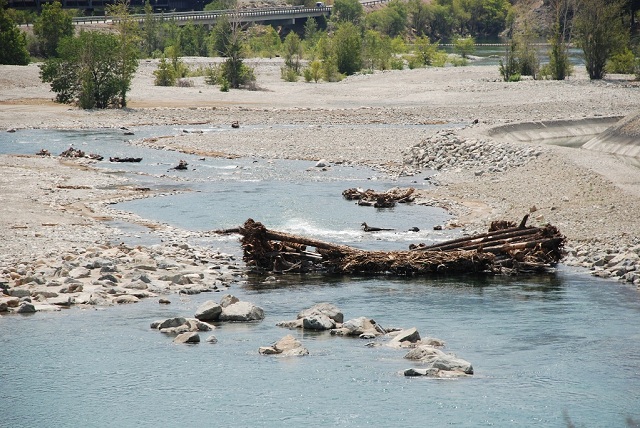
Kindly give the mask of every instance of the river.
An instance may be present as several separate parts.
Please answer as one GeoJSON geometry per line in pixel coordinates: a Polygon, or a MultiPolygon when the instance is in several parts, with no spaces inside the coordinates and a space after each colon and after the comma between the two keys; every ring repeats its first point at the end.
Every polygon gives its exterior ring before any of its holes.
{"type": "MultiPolygon", "coordinates": [[[[221,295],[170,296],[171,305],[160,305],[152,298],[133,305],[0,317],[0,395],[4,403],[0,427],[209,426],[364,426],[387,427],[426,425],[471,427],[486,426],[561,426],[624,427],[628,417],[640,422],[640,297],[635,288],[616,282],[592,278],[584,271],[560,266],[556,273],[532,277],[504,278],[419,278],[291,276],[266,286],[263,277],[249,275],[245,283],[229,291],[264,308],[267,317],[259,324],[220,324],[213,332],[218,344],[178,345],[148,326],[154,319],[192,315],[201,303],[221,295]],[[341,308],[347,319],[366,315],[386,327],[416,327],[422,336],[444,339],[446,350],[474,364],[475,376],[454,381],[403,377],[402,370],[416,365],[402,358],[405,352],[381,346],[367,347],[367,341],[280,329],[274,323],[294,318],[298,311],[327,300],[341,308]],[[311,351],[308,357],[280,358],[258,355],[258,347],[269,345],[291,332],[311,351]]],[[[117,208],[192,231],[233,226],[250,215],[274,228],[372,248],[406,247],[409,242],[444,239],[430,226],[444,223],[450,217],[440,209],[407,205],[388,211],[358,206],[341,198],[340,191],[348,187],[372,187],[380,191],[395,185],[429,186],[428,176],[390,178],[365,168],[333,167],[322,173],[310,163],[257,159],[205,159],[129,146],[118,130],[82,131],[26,130],[0,136],[0,152],[33,153],[44,147],[56,154],[73,143],[90,152],[97,148],[106,156],[144,156],[139,165],[97,164],[146,184],[185,191],[121,204],[117,208]],[[373,237],[358,231],[362,221],[377,225],[393,225],[395,231],[373,237]],[[181,156],[193,166],[186,174],[168,169],[181,156]],[[410,225],[422,228],[418,235],[406,231],[410,225]]],[[[131,229],[130,242],[153,241],[152,233],[131,229]]],[[[206,244],[238,252],[236,241],[211,241],[206,244]]],[[[139,129],[135,135],[176,132],[180,129],[139,129]]]]}

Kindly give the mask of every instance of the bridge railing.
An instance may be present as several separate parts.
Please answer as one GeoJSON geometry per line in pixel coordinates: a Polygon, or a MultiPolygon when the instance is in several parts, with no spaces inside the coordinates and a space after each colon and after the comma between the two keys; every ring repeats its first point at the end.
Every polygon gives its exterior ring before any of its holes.
{"type": "MultiPolygon", "coordinates": [[[[290,16],[304,14],[330,14],[332,9],[331,5],[321,5],[323,6],[310,7],[298,6],[246,9],[236,9],[212,11],[174,12],[154,14],[154,17],[164,20],[189,21],[189,20],[200,21],[210,20],[214,21],[223,16],[233,17],[240,22],[244,17],[253,19],[263,17],[267,18],[271,16],[290,16]]],[[[111,22],[114,18],[107,16],[93,16],[89,17],[77,17],[73,18],[73,24],[86,24],[111,22]]],[[[370,0],[361,3],[364,7],[386,3],[390,0],[370,0]]],[[[144,14],[133,14],[129,17],[142,23],[147,16],[144,14]]]]}

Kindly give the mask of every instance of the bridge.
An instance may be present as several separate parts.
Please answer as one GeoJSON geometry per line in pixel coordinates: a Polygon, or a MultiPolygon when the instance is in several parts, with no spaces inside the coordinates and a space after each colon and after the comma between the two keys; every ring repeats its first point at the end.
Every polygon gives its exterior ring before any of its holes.
{"type": "MultiPolygon", "coordinates": [[[[295,24],[297,20],[305,20],[312,17],[329,16],[333,7],[323,5],[316,7],[282,7],[228,10],[158,13],[153,14],[154,18],[174,22],[180,27],[190,22],[196,25],[201,25],[212,27],[221,17],[225,16],[231,21],[246,24],[253,23],[269,25],[290,25],[295,24]]],[[[112,19],[107,16],[74,17],[72,22],[76,25],[82,25],[100,23],[111,23],[112,19]]],[[[146,14],[131,14],[131,18],[141,23],[146,19],[146,14]]]]}
{"type": "MultiPolygon", "coordinates": [[[[305,21],[310,18],[327,17],[331,14],[332,6],[322,4],[312,7],[297,6],[264,8],[239,9],[210,11],[203,11],[156,13],[152,16],[158,19],[175,22],[179,26],[185,25],[190,22],[197,25],[213,26],[220,17],[226,16],[230,21],[245,24],[254,23],[268,25],[295,25],[297,20],[305,21]]],[[[72,22],[76,25],[87,25],[99,23],[112,23],[112,18],[105,16],[74,17],[72,22]]],[[[387,3],[389,0],[372,0],[360,3],[365,7],[387,3]]],[[[131,18],[141,23],[146,19],[146,14],[131,14],[131,18]]]]}

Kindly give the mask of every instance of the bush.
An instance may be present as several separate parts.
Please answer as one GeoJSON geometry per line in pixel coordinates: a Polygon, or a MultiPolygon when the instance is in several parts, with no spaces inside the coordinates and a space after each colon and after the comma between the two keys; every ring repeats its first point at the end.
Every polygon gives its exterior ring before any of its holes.
{"type": "Polygon", "coordinates": [[[454,55],[450,55],[448,58],[450,63],[455,67],[464,66],[468,65],[468,61],[467,58],[459,56],[454,55]]]}
{"type": "Polygon", "coordinates": [[[633,74],[635,66],[635,58],[633,53],[629,48],[625,48],[618,52],[612,56],[607,63],[606,68],[607,73],[626,74],[633,74]]]}
{"type": "Polygon", "coordinates": [[[296,82],[298,79],[299,75],[296,71],[295,69],[288,67],[284,66],[286,67],[281,67],[281,78],[286,81],[289,82],[296,82]]]}
{"type": "Polygon", "coordinates": [[[222,78],[220,84],[220,91],[225,92],[229,92],[230,86],[229,82],[226,78],[222,78]]]}
{"type": "Polygon", "coordinates": [[[396,57],[392,57],[390,61],[390,68],[393,70],[403,70],[404,68],[404,60],[401,58],[396,57]]]}
{"type": "Polygon", "coordinates": [[[219,64],[215,64],[210,66],[206,69],[204,73],[205,79],[205,83],[209,85],[218,85],[221,81],[221,70],[219,64]]]}
{"type": "Polygon", "coordinates": [[[158,67],[153,73],[155,77],[154,84],[157,86],[172,86],[175,84],[177,77],[174,70],[172,65],[167,61],[166,57],[163,56],[160,60],[158,67]]]}

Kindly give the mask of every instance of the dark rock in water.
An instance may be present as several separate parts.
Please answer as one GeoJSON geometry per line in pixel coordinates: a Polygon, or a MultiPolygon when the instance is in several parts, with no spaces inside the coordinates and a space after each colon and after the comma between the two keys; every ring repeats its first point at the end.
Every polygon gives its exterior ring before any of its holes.
{"type": "Polygon", "coordinates": [[[128,157],[121,158],[119,157],[110,157],[109,160],[111,162],[130,163],[138,163],[142,161],[142,158],[128,157]]]}
{"type": "Polygon", "coordinates": [[[7,132],[10,133],[15,133],[16,131],[16,129],[14,128],[11,128],[7,129],[7,132]]]}
{"type": "Polygon", "coordinates": [[[173,169],[178,170],[187,170],[188,164],[186,161],[182,160],[180,160],[178,165],[173,168],[173,169]]]}
{"type": "Polygon", "coordinates": [[[332,329],[336,327],[336,323],[332,319],[325,315],[321,314],[315,314],[308,317],[303,318],[303,328],[309,330],[315,330],[319,331],[332,329]]]}
{"type": "Polygon", "coordinates": [[[164,298],[160,298],[159,301],[160,304],[169,304],[172,302],[169,300],[164,298]]]}
{"type": "Polygon", "coordinates": [[[26,313],[35,313],[36,311],[35,306],[32,304],[28,302],[23,302],[19,307],[16,312],[19,313],[25,314],[26,313]]]}
{"type": "Polygon", "coordinates": [[[177,327],[186,323],[186,319],[183,317],[176,317],[174,318],[170,318],[163,321],[154,328],[160,329],[173,327],[177,327]]]}

